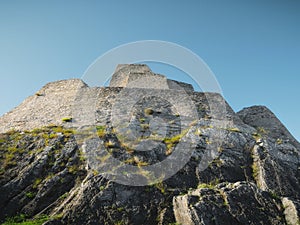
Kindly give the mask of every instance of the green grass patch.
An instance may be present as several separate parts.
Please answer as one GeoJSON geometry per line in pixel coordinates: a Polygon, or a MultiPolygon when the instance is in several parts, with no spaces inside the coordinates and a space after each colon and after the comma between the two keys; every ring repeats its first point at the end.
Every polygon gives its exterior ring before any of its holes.
{"type": "Polygon", "coordinates": [[[28,219],[27,220],[26,215],[22,214],[21,215],[10,218],[6,220],[7,221],[1,224],[4,225],[41,225],[50,219],[50,217],[46,215],[42,215],[32,219],[28,219]]]}
{"type": "Polygon", "coordinates": [[[59,136],[55,133],[51,133],[49,136],[50,139],[54,139],[55,138],[59,136]]]}
{"type": "Polygon", "coordinates": [[[163,140],[163,141],[166,145],[167,146],[166,155],[170,155],[171,154],[174,147],[180,142],[181,138],[185,136],[187,134],[188,130],[189,129],[182,131],[181,133],[172,137],[168,137],[163,140]]]}
{"type": "Polygon", "coordinates": [[[54,132],[59,133],[63,133],[64,130],[62,126],[59,126],[51,128],[54,132]]]}
{"type": "Polygon", "coordinates": [[[108,148],[112,148],[116,147],[115,143],[114,143],[110,140],[106,142],[105,143],[105,147],[108,148]]]}
{"type": "Polygon", "coordinates": [[[96,126],[97,133],[98,137],[103,138],[104,138],[106,134],[106,130],[105,126],[96,126]]]}
{"type": "Polygon", "coordinates": [[[140,123],[143,123],[147,120],[145,118],[141,118],[139,119],[140,123]]]}
{"type": "Polygon", "coordinates": [[[227,128],[228,131],[235,132],[240,132],[238,133],[242,132],[236,127],[230,127],[232,128],[227,128]]]}
{"type": "Polygon", "coordinates": [[[33,184],[33,188],[37,188],[38,186],[42,181],[42,179],[41,178],[37,178],[34,182],[33,184]]]}
{"type": "Polygon", "coordinates": [[[25,193],[25,194],[27,198],[31,198],[31,199],[35,197],[36,194],[32,192],[29,192],[25,193]]]}
{"type": "Polygon", "coordinates": [[[65,193],[59,197],[60,200],[64,200],[65,199],[69,196],[69,192],[67,192],[65,193]]]}
{"type": "Polygon", "coordinates": [[[157,183],[153,185],[158,189],[159,189],[162,194],[165,194],[166,190],[166,186],[161,182],[157,183]]]}
{"type": "Polygon", "coordinates": [[[271,191],[270,193],[272,198],[276,200],[280,200],[281,199],[279,195],[274,191],[271,191]]]}
{"type": "Polygon", "coordinates": [[[77,165],[73,165],[68,167],[68,172],[74,174],[76,174],[77,173],[79,169],[77,165]]]}
{"type": "Polygon", "coordinates": [[[118,221],[113,224],[115,225],[122,225],[126,224],[122,221],[118,221]]]}
{"type": "Polygon", "coordinates": [[[144,111],[145,115],[152,115],[154,112],[154,110],[150,108],[146,108],[144,111]]]}
{"type": "Polygon", "coordinates": [[[279,145],[283,144],[283,140],[279,138],[276,140],[277,145],[278,144],[279,145]]]}
{"type": "Polygon", "coordinates": [[[64,117],[66,118],[62,118],[62,122],[72,122],[72,118],[70,117],[64,117]]]}
{"type": "Polygon", "coordinates": [[[216,179],[214,180],[210,181],[212,182],[206,183],[200,183],[198,186],[198,188],[203,188],[214,189],[216,185],[220,183],[219,180],[220,179],[216,179]]]}
{"type": "Polygon", "coordinates": [[[267,134],[268,132],[265,128],[261,127],[258,127],[257,129],[258,133],[263,134],[267,134]]]}

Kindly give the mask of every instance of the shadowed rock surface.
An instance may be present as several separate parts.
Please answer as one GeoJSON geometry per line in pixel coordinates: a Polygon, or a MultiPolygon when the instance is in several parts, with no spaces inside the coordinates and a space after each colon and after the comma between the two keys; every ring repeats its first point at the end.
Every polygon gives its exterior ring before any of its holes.
{"type": "Polygon", "coordinates": [[[267,133],[268,131],[268,136],[274,139],[280,139],[283,141],[287,141],[293,143],[299,150],[300,146],[299,143],[282,124],[280,121],[267,107],[263,106],[254,106],[246,108],[245,108],[237,113],[237,114],[243,121],[245,123],[257,129],[262,128],[264,128],[267,133]]]}
{"type": "Polygon", "coordinates": [[[176,220],[181,224],[191,225],[206,224],[254,224],[267,224],[272,225],[285,223],[284,217],[282,213],[283,209],[279,199],[274,199],[269,193],[261,191],[253,183],[241,182],[227,184],[223,183],[213,188],[203,188],[192,191],[185,195],[174,197],[173,202],[176,220]]]}
{"type": "MultiPolygon", "coordinates": [[[[76,79],[49,83],[34,95],[29,97],[20,105],[0,118],[0,222],[33,220],[38,224],[56,225],[72,224],[105,225],[138,224],[181,225],[246,224],[299,224],[300,206],[300,153],[299,144],[269,109],[261,106],[247,108],[237,113],[233,111],[220,94],[194,92],[191,85],[168,80],[164,76],[155,74],[145,65],[122,65],[117,68],[109,87],[90,88],[83,81],[76,79]],[[107,179],[103,172],[108,156],[117,159],[127,165],[135,166],[139,172],[139,179],[151,180],[145,169],[172,156],[179,144],[187,142],[193,146],[188,159],[181,169],[166,179],[144,186],[129,186],[107,179]],[[145,78],[157,82],[140,89],[138,81],[145,78]],[[137,148],[147,148],[147,142],[156,146],[152,150],[138,152],[137,148]]],[[[163,176],[176,168],[172,163],[170,168],[162,168],[163,176]]],[[[122,173],[121,168],[111,166],[110,171],[122,173]]],[[[183,152],[190,150],[184,147],[183,152]]]]}

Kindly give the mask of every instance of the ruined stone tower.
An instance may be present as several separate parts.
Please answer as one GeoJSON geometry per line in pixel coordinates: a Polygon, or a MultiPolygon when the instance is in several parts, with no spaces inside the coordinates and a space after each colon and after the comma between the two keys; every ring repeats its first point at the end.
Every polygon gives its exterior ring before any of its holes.
{"type": "Polygon", "coordinates": [[[122,87],[133,88],[168,89],[179,89],[181,88],[186,91],[194,91],[193,86],[189,84],[168,79],[163,75],[153,73],[147,65],[143,64],[119,64],[116,68],[114,73],[110,82],[110,87],[122,87]]]}

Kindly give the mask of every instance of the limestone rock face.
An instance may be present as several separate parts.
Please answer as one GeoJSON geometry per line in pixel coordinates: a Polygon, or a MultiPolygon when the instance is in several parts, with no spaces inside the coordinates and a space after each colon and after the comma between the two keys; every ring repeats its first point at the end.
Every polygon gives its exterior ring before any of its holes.
{"type": "Polygon", "coordinates": [[[294,138],[286,128],[279,120],[267,107],[263,106],[254,106],[246,108],[245,108],[237,113],[239,117],[243,120],[243,122],[255,128],[263,128],[268,134],[268,136],[272,138],[277,140],[277,139],[290,142],[298,148],[300,148],[299,142],[294,138]]]}
{"type": "Polygon", "coordinates": [[[7,220],[34,220],[40,224],[53,225],[76,224],[99,225],[131,224],[161,225],[180,224],[184,225],[245,224],[288,224],[299,225],[300,205],[300,151],[299,144],[270,110],[265,107],[249,107],[236,114],[219,93],[195,93],[189,84],[169,80],[164,76],[155,74],[145,65],[119,65],[113,76],[109,87],[88,87],[83,81],[76,79],[49,83],[34,95],[29,97],[20,105],[0,118],[0,222],[7,220]],[[147,185],[135,186],[126,185],[108,178],[107,173],[115,175],[121,174],[135,182],[150,181],[154,175],[145,169],[173,157],[180,145],[182,159],[188,154],[187,159],[177,171],[178,160],[160,169],[162,178],[147,185]],[[122,167],[107,163],[109,157],[136,168],[139,173],[129,174],[122,167]],[[147,85],[138,83],[142,81],[148,80],[147,85]],[[149,143],[155,147],[148,149],[149,143]],[[164,178],[169,173],[173,175],[164,178]]]}
{"type": "Polygon", "coordinates": [[[181,224],[191,225],[222,224],[267,224],[271,225],[278,224],[285,224],[285,220],[283,215],[283,211],[280,200],[273,199],[273,198],[269,193],[261,191],[253,183],[240,182],[236,182],[238,183],[220,184],[213,188],[202,188],[192,191],[185,195],[174,197],[173,201],[175,218],[181,224]]]}
{"type": "Polygon", "coordinates": [[[287,224],[299,224],[300,220],[300,203],[299,201],[288,198],[282,198],[282,203],[284,207],[284,212],[287,224]]]}
{"type": "Polygon", "coordinates": [[[299,149],[290,144],[284,143],[279,143],[271,139],[258,141],[253,148],[252,152],[254,176],[258,186],[262,189],[271,191],[275,193],[279,196],[293,197],[300,198],[300,170],[299,166],[300,158],[300,154],[299,149]]]}

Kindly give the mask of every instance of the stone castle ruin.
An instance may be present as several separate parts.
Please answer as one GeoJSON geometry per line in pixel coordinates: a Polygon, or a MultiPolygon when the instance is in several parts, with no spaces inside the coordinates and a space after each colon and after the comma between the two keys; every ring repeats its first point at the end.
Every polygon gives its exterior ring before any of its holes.
{"type": "Polygon", "coordinates": [[[299,225],[300,217],[300,144],[270,110],[263,106],[252,106],[235,113],[220,94],[195,92],[192,85],[168,79],[165,76],[153,73],[147,65],[118,65],[108,87],[90,87],[79,79],[64,80],[48,83],[37,92],[26,99],[17,107],[0,117],[0,223],[23,214],[31,218],[38,218],[43,215],[49,215],[49,221],[45,225],[85,224],[164,225],[176,224],[193,225],[231,224],[299,225]],[[149,167],[158,169],[149,171],[149,167]]]}
{"type": "MultiPolygon", "coordinates": [[[[141,95],[151,93],[158,96],[164,96],[172,100],[174,104],[181,104],[182,111],[188,111],[191,104],[187,104],[187,98],[196,98],[192,101],[192,105],[204,104],[203,108],[208,108],[208,104],[203,100],[206,98],[204,93],[194,92],[193,85],[168,79],[163,75],[153,73],[147,65],[141,64],[119,64],[116,68],[108,87],[90,87],[80,79],[73,79],[57,81],[49,83],[33,95],[24,100],[21,104],[14,109],[0,117],[0,124],[1,122],[0,132],[5,132],[12,129],[21,130],[28,130],[44,126],[53,125],[76,126],[76,123],[66,123],[61,119],[74,117],[74,112],[74,108],[78,107],[82,108],[82,112],[75,112],[76,116],[79,116],[80,124],[87,123],[86,125],[91,125],[87,120],[96,113],[98,117],[102,117],[98,121],[101,123],[108,119],[111,109],[116,97],[124,87],[141,95]],[[175,95],[174,92],[182,92],[175,95]]],[[[212,97],[223,101],[223,98],[218,94],[211,93],[212,97]]],[[[126,102],[123,104],[126,106],[126,102]]]]}
{"type": "Polygon", "coordinates": [[[186,91],[193,92],[194,90],[193,86],[190,84],[168,79],[163,75],[153,73],[147,65],[143,64],[121,64],[117,66],[115,71],[110,82],[110,87],[118,87],[137,88],[160,89],[182,89],[186,91]]]}

